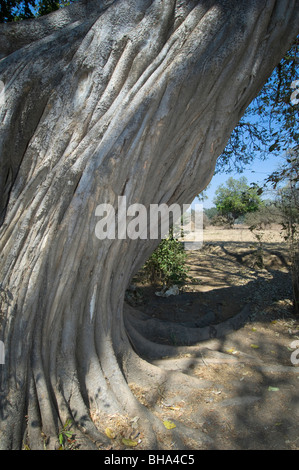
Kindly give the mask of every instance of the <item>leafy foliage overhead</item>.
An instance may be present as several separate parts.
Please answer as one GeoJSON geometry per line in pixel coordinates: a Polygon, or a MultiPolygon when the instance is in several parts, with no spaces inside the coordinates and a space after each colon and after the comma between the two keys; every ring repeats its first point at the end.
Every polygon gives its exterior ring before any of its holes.
{"type": "Polygon", "coordinates": [[[44,15],[75,2],[77,0],[0,0],[0,23],[4,23],[8,22],[17,21],[25,19],[29,19],[44,15]]]}
{"type": "Polygon", "coordinates": [[[298,35],[291,48],[275,69],[257,97],[251,103],[238,125],[234,130],[222,155],[218,160],[216,171],[219,172],[224,170],[228,172],[235,170],[242,172],[245,165],[253,161],[256,156],[266,159],[270,154],[274,157],[282,154],[297,145],[299,140],[299,99],[292,99],[296,93],[294,89],[294,84],[299,78],[299,37],[298,35]]]}

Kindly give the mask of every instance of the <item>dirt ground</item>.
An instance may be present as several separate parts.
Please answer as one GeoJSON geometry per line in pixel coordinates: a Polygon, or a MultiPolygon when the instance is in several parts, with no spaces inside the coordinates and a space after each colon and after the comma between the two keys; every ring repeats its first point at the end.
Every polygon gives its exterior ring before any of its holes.
{"type": "MultiPolygon", "coordinates": [[[[167,382],[156,390],[142,388],[141,384],[130,384],[132,391],[146,407],[150,409],[161,422],[170,422],[172,429],[166,428],[159,433],[160,447],[167,450],[236,449],[299,450],[298,420],[299,416],[299,366],[294,362],[299,362],[299,319],[292,315],[292,288],[288,265],[288,255],[286,246],[277,228],[259,233],[262,241],[262,250],[258,251],[257,238],[247,228],[239,227],[229,230],[217,228],[204,230],[204,244],[202,249],[188,252],[188,262],[190,269],[190,281],[180,288],[180,294],[162,298],[156,295],[157,287],[136,283],[138,294],[135,305],[147,321],[147,339],[153,342],[177,347],[180,352],[176,357],[148,358],[150,362],[168,370],[180,371],[189,376],[191,380],[189,389],[173,393],[167,382]],[[241,325],[232,329],[222,329],[222,335],[216,334],[199,342],[193,339],[192,332],[225,325],[240,315],[244,321],[241,325]],[[151,323],[167,327],[158,329],[150,327],[151,323]]],[[[141,437],[139,447],[143,449],[141,437]]]]}

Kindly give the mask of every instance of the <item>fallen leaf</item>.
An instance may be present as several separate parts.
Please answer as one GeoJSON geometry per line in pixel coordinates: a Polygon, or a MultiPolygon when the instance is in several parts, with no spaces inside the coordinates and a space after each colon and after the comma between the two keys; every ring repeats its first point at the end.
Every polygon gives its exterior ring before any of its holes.
{"type": "Polygon", "coordinates": [[[111,439],[115,439],[115,437],[116,437],[114,432],[109,428],[106,428],[105,431],[106,436],[111,439]]]}
{"type": "Polygon", "coordinates": [[[163,422],[163,423],[166,429],[171,429],[176,428],[176,426],[173,422],[166,420],[164,421],[163,422]]]}
{"type": "Polygon", "coordinates": [[[134,447],[138,445],[138,442],[134,440],[128,439],[123,438],[122,441],[123,444],[130,447],[134,447]]]}
{"type": "Polygon", "coordinates": [[[249,346],[254,349],[258,349],[260,347],[258,345],[252,344],[249,346]]]}

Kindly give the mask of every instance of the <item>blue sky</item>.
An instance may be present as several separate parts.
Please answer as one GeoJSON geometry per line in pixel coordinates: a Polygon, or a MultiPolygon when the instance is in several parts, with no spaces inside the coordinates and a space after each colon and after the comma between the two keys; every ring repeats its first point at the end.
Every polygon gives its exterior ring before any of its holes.
{"type": "MultiPolygon", "coordinates": [[[[245,167],[244,171],[241,173],[234,172],[228,173],[219,173],[213,176],[209,186],[205,193],[208,199],[203,202],[203,207],[207,209],[214,206],[213,200],[215,195],[215,192],[218,186],[225,183],[228,178],[232,177],[238,179],[244,175],[247,179],[248,184],[252,183],[256,183],[262,186],[264,183],[264,181],[267,177],[269,175],[279,167],[283,160],[281,157],[281,159],[269,154],[269,158],[265,160],[258,159],[258,157],[254,159],[252,163],[245,167]]],[[[264,194],[268,199],[269,194],[264,194]]],[[[198,203],[197,199],[193,202],[198,203]]]]}

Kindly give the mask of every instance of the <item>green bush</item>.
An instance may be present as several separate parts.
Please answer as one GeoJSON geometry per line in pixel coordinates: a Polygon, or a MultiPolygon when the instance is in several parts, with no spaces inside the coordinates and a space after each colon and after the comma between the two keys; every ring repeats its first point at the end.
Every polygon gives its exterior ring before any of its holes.
{"type": "Polygon", "coordinates": [[[186,265],[186,259],[187,255],[182,243],[181,243],[171,235],[168,239],[163,239],[157,248],[145,264],[143,269],[147,278],[152,282],[156,283],[159,282],[166,286],[173,284],[181,284],[186,281],[188,273],[188,268],[186,265]]]}

